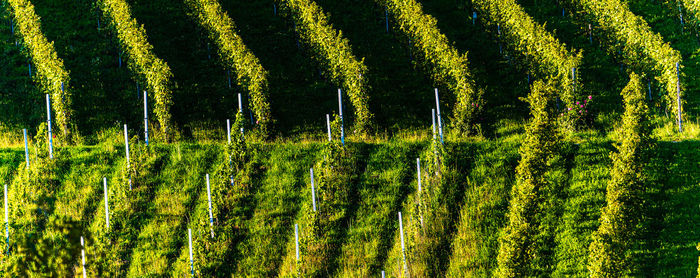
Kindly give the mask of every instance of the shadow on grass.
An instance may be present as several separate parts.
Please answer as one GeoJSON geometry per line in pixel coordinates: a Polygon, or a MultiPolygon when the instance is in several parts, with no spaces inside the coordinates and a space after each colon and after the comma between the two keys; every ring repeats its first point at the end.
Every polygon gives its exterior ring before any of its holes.
{"type": "Polygon", "coordinates": [[[697,196],[700,196],[700,150],[700,141],[684,141],[679,143],[667,142],[658,142],[658,151],[654,152],[650,169],[651,178],[645,198],[648,203],[644,205],[648,215],[642,223],[642,233],[638,249],[639,257],[636,267],[638,272],[645,275],[659,277],[688,277],[695,276],[697,271],[698,252],[695,247],[700,240],[700,232],[698,225],[700,218],[697,196]]]}

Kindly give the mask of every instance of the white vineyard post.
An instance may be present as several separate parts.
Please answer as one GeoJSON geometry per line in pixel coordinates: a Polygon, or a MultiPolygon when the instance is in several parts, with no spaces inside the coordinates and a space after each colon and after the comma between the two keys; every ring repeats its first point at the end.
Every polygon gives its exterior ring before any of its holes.
{"type": "Polygon", "coordinates": [[[475,22],[477,18],[477,12],[475,11],[473,11],[472,16],[472,22],[474,26],[475,24],[475,22]]]}
{"type": "Polygon", "coordinates": [[[30,166],[29,158],[28,153],[28,142],[27,133],[27,129],[23,129],[24,138],[25,152],[26,167],[29,168],[30,166]]]}
{"type": "Polygon", "coordinates": [[[315,212],[317,211],[316,206],[315,187],[314,179],[314,175],[313,168],[310,168],[310,175],[311,185],[312,201],[313,211],[315,212]]]}
{"type": "Polygon", "coordinates": [[[130,168],[130,154],[129,139],[127,126],[128,125],[124,124],[124,131],[125,147],[127,164],[128,180],[129,186],[129,190],[132,190],[132,182],[130,168]]]}
{"type": "Polygon", "coordinates": [[[441,143],[444,144],[443,128],[442,123],[441,115],[440,110],[439,97],[438,90],[439,89],[435,88],[435,92],[437,117],[437,121],[439,134],[441,143]]]}
{"type": "Polygon", "coordinates": [[[678,4],[679,17],[681,26],[682,27],[681,30],[683,33],[684,22],[682,10],[681,5],[681,1],[679,1],[678,4]]]}
{"type": "Polygon", "coordinates": [[[50,99],[49,94],[46,94],[47,115],[48,133],[49,150],[50,158],[53,159],[53,142],[52,138],[51,119],[51,112],[50,99]]]}
{"type": "Polygon", "coordinates": [[[213,223],[212,203],[211,196],[210,183],[209,174],[206,174],[207,195],[208,197],[208,207],[209,211],[210,225],[211,237],[214,238],[213,223]]]}
{"type": "Polygon", "coordinates": [[[108,192],[107,181],[106,177],[103,178],[104,190],[104,194],[105,212],[106,230],[108,230],[110,225],[109,214],[108,192]]]}
{"type": "Polygon", "coordinates": [[[417,173],[418,191],[419,201],[420,211],[419,209],[420,215],[421,227],[424,227],[424,223],[422,210],[423,206],[422,205],[422,197],[421,199],[422,193],[422,188],[421,173],[420,162],[420,158],[417,158],[417,173]]]}
{"type": "Polygon", "coordinates": [[[188,228],[188,234],[189,252],[189,257],[191,269],[191,276],[194,277],[194,271],[193,260],[192,241],[192,237],[191,228],[188,228]]]}
{"type": "Polygon", "coordinates": [[[136,81],[136,86],[137,96],[137,100],[141,99],[140,98],[140,90],[139,83],[140,82],[136,81]]]}
{"type": "Polygon", "coordinates": [[[677,98],[678,122],[679,132],[683,133],[682,122],[682,113],[681,98],[680,94],[681,94],[680,82],[679,63],[678,61],[676,64],[677,82],[676,86],[677,92],[677,98]]]}
{"type": "Polygon", "coordinates": [[[85,265],[86,263],[85,252],[85,248],[84,239],[82,235],[80,239],[82,250],[81,248],[82,266],[82,274],[83,278],[87,278],[85,265]]]}
{"type": "Polygon", "coordinates": [[[341,142],[343,145],[344,147],[344,138],[345,140],[344,133],[344,123],[343,114],[342,97],[342,93],[341,89],[338,89],[338,94],[339,108],[339,112],[341,123],[341,142]]]}
{"type": "Polygon", "coordinates": [[[331,129],[330,122],[330,118],[329,114],[326,114],[327,121],[327,125],[328,139],[330,141],[332,141],[331,129]]]}
{"type": "Polygon", "coordinates": [[[230,119],[227,119],[227,125],[226,123],[227,127],[227,134],[228,144],[231,144],[231,134],[230,130],[231,126],[230,123],[230,119]]]}
{"type": "MultiPolygon", "coordinates": [[[[238,93],[238,111],[239,113],[243,113],[242,98],[241,93],[238,93]]],[[[242,126],[240,130],[241,134],[244,134],[244,130],[242,126]]]]}
{"type": "Polygon", "coordinates": [[[400,230],[401,247],[402,251],[403,262],[403,266],[406,273],[407,277],[410,277],[409,272],[407,268],[406,255],[405,248],[404,235],[403,231],[402,216],[400,211],[398,214],[400,230]]]}
{"type": "Polygon", "coordinates": [[[8,195],[7,184],[4,184],[4,200],[5,220],[5,226],[6,246],[6,255],[9,255],[9,221],[8,200],[8,195]]]}
{"type": "Polygon", "coordinates": [[[148,130],[148,115],[147,96],[147,91],[144,91],[143,96],[144,96],[143,101],[144,99],[144,119],[145,141],[147,147],[149,143],[148,130]]]}
{"type": "Polygon", "coordinates": [[[501,24],[497,23],[497,33],[499,49],[499,54],[503,55],[501,40],[501,36],[500,25],[501,24]]]}
{"type": "Polygon", "coordinates": [[[124,132],[125,146],[127,165],[127,167],[130,167],[130,157],[129,140],[127,126],[128,125],[124,124],[124,132]]]}
{"type": "Polygon", "coordinates": [[[299,237],[298,224],[295,224],[295,245],[296,263],[296,264],[298,268],[299,260],[299,237]]]}
{"type": "Polygon", "coordinates": [[[385,7],[385,23],[386,33],[389,33],[389,29],[388,14],[388,7],[389,6],[385,7]]]}

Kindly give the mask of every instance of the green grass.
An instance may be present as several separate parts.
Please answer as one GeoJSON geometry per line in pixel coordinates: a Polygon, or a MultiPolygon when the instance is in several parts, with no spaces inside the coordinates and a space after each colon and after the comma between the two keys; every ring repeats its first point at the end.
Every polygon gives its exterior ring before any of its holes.
{"type": "MultiPolygon", "coordinates": [[[[195,208],[206,211],[205,174],[221,161],[222,148],[217,145],[174,144],[151,147],[149,151],[132,149],[132,160],[140,151],[144,153],[138,176],[134,178],[134,190],[129,191],[124,175],[124,146],[104,143],[93,147],[61,148],[57,173],[48,180],[57,179],[51,214],[68,216],[81,222],[89,239],[90,273],[114,273],[121,276],[169,275],[187,251],[186,229],[193,218],[195,208]],[[104,211],[101,179],[107,176],[110,187],[111,230],[104,236],[104,211]]],[[[497,140],[481,140],[451,144],[448,159],[451,171],[443,200],[450,203],[443,240],[434,242],[430,256],[435,259],[433,266],[450,277],[489,276],[494,268],[498,236],[504,223],[518,158],[519,135],[510,135],[497,140]]],[[[293,224],[298,221],[300,209],[310,201],[309,168],[317,161],[319,148],[316,143],[274,143],[255,145],[260,174],[253,176],[251,198],[244,207],[228,204],[227,209],[243,209],[241,221],[227,224],[225,215],[217,219],[216,225],[233,225],[237,237],[225,245],[223,266],[232,266],[224,272],[244,276],[273,276],[281,273],[284,260],[294,254],[293,224]]],[[[333,258],[332,276],[373,276],[383,270],[396,277],[398,234],[397,211],[404,211],[406,220],[409,216],[406,205],[410,203],[415,189],[415,158],[425,145],[420,142],[394,140],[389,142],[365,144],[349,143],[366,165],[352,184],[357,193],[356,201],[343,225],[345,230],[337,256],[333,258]]],[[[638,273],[653,273],[663,276],[691,276],[697,267],[696,237],[697,203],[693,199],[700,187],[699,146],[695,141],[659,142],[655,162],[648,167],[653,179],[645,193],[648,206],[643,217],[643,231],[633,252],[638,273]]],[[[610,165],[609,155],[613,141],[590,134],[581,134],[575,138],[580,145],[567,143],[560,163],[551,164],[549,179],[557,184],[556,200],[542,217],[549,229],[544,238],[550,239],[541,251],[545,255],[539,264],[555,275],[586,276],[587,252],[591,234],[597,227],[610,165]]],[[[23,151],[18,148],[0,151],[4,179],[12,183],[11,194],[22,175],[10,174],[24,167],[23,151]]],[[[15,227],[31,223],[13,220],[15,227]]],[[[209,234],[195,234],[197,242],[209,234]]],[[[508,134],[512,128],[503,127],[500,132],[508,134]]],[[[53,228],[47,226],[45,236],[49,236],[53,228]]],[[[414,254],[409,258],[419,258],[424,255],[414,254]]]]}
{"type": "MultiPolygon", "coordinates": [[[[57,160],[33,170],[41,175],[29,177],[25,169],[21,129],[27,127],[31,136],[46,116],[42,95],[28,75],[23,46],[16,46],[7,21],[0,25],[0,160],[0,182],[10,185],[11,263],[16,261],[16,239],[27,234],[50,238],[59,228],[45,225],[51,215],[75,218],[86,236],[89,276],[154,277],[177,275],[189,271],[186,228],[197,226],[194,243],[204,251],[196,255],[198,271],[209,257],[208,269],[219,270],[218,276],[269,277],[292,272],[294,252],[294,224],[301,222],[310,205],[309,169],[321,159],[325,114],[337,109],[334,87],[321,75],[307,48],[297,48],[292,23],[286,16],[273,14],[273,0],[220,2],[238,26],[242,39],[269,72],[272,111],[277,120],[276,138],[269,142],[254,141],[254,174],[250,175],[250,189],[238,197],[231,189],[221,189],[221,199],[215,199],[216,231],[232,232],[225,239],[209,241],[204,175],[209,172],[216,183],[225,178],[214,175],[224,162],[224,121],[234,115],[238,87],[228,88],[226,73],[217,61],[215,48],[192,20],[181,2],[164,0],[146,1],[130,0],[136,18],[145,27],[157,55],[167,61],[175,73],[174,119],[183,134],[182,143],[144,147],[136,137],[132,140],[132,163],[137,164],[131,192],[128,188],[120,124],[129,123],[131,135],[141,136],[142,105],[125,61],[119,68],[117,43],[104,24],[97,30],[98,13],[89,1],[33,0],[45,33],[70,71],[75,97],[77,123],[84,138],[81,146],[57,146],[57,160]],[[101,177],[108,177],[112,228],[105,233],[101,177]],[[32,210],[35,191],[45,192],[44,215],[32,210]]],[[[409,208],[416,198],[415,158],[428,147],[430,110],[434,105],[432,84],[409,50],[408,39],[392,29],[384,30],[384,9],[373,1],[317,0],[336,29],[340,30],[369,68],[370,108],[377,115],[376,133],[365,139],[349,135],[348,148],[354,150],[357,166],[348,185],[353,198],[332,238],[335,248],[326,259],[329,277],[377,277],[383,269],[391,277],[399,276],[400,255],[397,212],[403,211],[405,224],[416,219],[409,208]]],[[[528,106],[517,98],[528,94],[527,72],[510,64],[498,51],[498,40],[478,21],[472,26],[469,1],[421,0],[425,12],[438,19],[438,26],[460,52],[467,52],[478,85],[486,88],[484,124],[479,137],[448,138],[447,169],[440,197],[446,212],[433,239],[409,256],[409,264],[436,276],[463,277],[490,277],[495,269],[499,235],[505,224],[528,106]]],[[[590,125],[566,137],[562,150],[549,167],[550,194],[539,222],[544,223],[537,265],[542,273],[560,276],[587,277],[588,246],[598,223],[610,169],[622,104],[619,92],[628,77],[594,31],[592,44],[587,40],[587,23],[569,13],[563,17],[555,0],[519,1],[530,15],[569,47],[584,50],[584,60],[580,72],[583,94],[594,95],[590,125]]],[[[699,106],[699,50],[696,32],[688,28],[681,32],[675,2],[634,1],[629,5],[684,56],[686,132],[681,135],[658,103],[659,87],[652,81],[655,135],[660,140],[647,171],[652,178],[645,190],[644,211],[632,254],[636,276],[687,277],[696,275],[699,254],[695,247],[700,240],[697,196],[700,190],[699,106]]],[[[46,146],[43,140],[29,143],[33,163],[46,146]]],[[[445,92],[441,104],[454,103],[445,92]]],[[[443,114],[448,115],[451,107],[443,105],[443,114]]]]}

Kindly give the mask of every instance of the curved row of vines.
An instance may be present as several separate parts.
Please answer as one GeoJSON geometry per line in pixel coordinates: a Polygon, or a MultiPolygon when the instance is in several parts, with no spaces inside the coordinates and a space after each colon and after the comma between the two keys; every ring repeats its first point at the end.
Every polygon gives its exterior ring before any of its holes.
{"type": "Polygon", "coordinates": [[[171,125],[171,117],[170,108],[172,105],[172,80],[173,75],[170,68],[166,62],[156,56],[153,52],[153,46],[148,42],[145,29],[132,17],[130,8],[127,2],[123,0],[99,0],[98,4],[102,12],[109,20],[111,26],[115,30],[120,43],[130,58],[128,63],[131,70],[142,78],[145,79],[149,90],[154,95],[155,103],[155,107],[154,111],[158,120],[161,134],[165,137],[165,141],[168,141],[169,135],[173,135],[175,132],[171,125]]]}
{"type": "Polygon", "coordinates": [[[415,41],[415,46],[423,56],[424,61],[432,70],[433,79],[438,83],[450,89],[456,98],[452,120],[453,130],[459,134],[468,133],[474,129],[478,115],[483,105],[483,89],[477,87],[468,66],[467,53],[461,55],[449,42],[447,38],[438,28],[436,19],[424,13],[421,4],[413,0],[404,1],[400,0],[384,0],[379,2],[387,6],[388,10],[399,25],[400,30],[415,41]]]}
{"type": "Polygon", "coordinates": [[[59,58],[53,43],[48,41],[41,30],[40,17],[36,14],[33,4],[28,0],[8,0],[19,32],[38,73],[39,83],[45,92],[51,96],[52,108],[56,112],[55,119],[65,140],[70,144],[73,139],[72,131],[76,128],[71,120],[72,114],[72,96],[69,89],[69,83],[70,79],[69,74],[64,65],[63,60],[59,58]]]}
{"type": "Polygon", "coordinates": [[[670,111],[677,116],[679,112],[676,104],[677,92],[681,87],[676,65],[681,62],[682,58],[679,52],[671,47],[669,43],[664,41],[661,35],[654,32],[643,18],[632,13],[627,2],[616,0],[577,0],[566,2],[588,19],[596,23],[606,37],[611,53],[621,51],[618,58],[624,63],[631,66],[633,70],[646,72],[655,75],[657,81],[663,85],[666,91],[665,101],[670,111]]]}
{"type": "MultiPolygon", "coordinates": [[[[474,8],[487,18],[486,23],[492,29],[498,28],[500,39],[507,41],[508,47],[523,57],[525,62],[524,67],[531,71],[536,76],[541,78],[552,77],[559,81],[558,88],[559,96],[568,108],[576,107],[577,96],[575,86],[575,69],[581,65],[582,54],[570,51],[542,25],[537,23],[516,1],[510,0],[473,0],[474,8]]],[[[569,121],[572,113],[576,113],[576,109],[565,109],[569,121]]]]}
{"type": "Polygon", "coordinates": [[[234,22],[222,9],[221,5],[215,0],[188,0],[185,1],[194,12],[198,21],[208,32],[211,39],[218,45],[220,54],[226,68],[233,70],[236,73],[238,84],[246,89],[251,96],[251,106],[260,127],[261,132],[264,136],[268,135],[270,126],[273,122],[270,112],[269,96],[268,72],[264,69],[259,60],[246,46],[238,33],[234,22]]]}
{"type": "Polygon", "coordinates": [[[326,71],[330,76],[332,81],[341,87],[348,95],[355,110],[355,128],[357,133],[365,134],[371,126],[373,115],[369,109],[368,83],[366,77],[367,68],[363,60],[358,60],[354,55],[348,40],[342,36],[342,32],[335,30],[328,21],[327,16],[318,5],[311,0],[278,0],[281,6],[286,8],[292,16],[297,30],[301,39],[309,45],[315,54],[315,59],[326,66],[326,71]]]}

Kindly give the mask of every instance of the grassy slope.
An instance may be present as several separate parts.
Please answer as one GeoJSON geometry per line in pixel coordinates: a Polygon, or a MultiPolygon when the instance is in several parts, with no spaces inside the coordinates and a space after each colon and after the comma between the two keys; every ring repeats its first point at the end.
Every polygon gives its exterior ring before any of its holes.
{"type": "Polygon", "coordinates": [[[211,146],[202,146],[182,144],[168,149],[171,157],[169,163],[159,175],[164,176],[153,201],[147,209],[154,216],[142,228],[138,237],[138,242],[132,251],[128,274],[129,278],[146,275],[162,275],[168,272],[180,249],[187,241],[187,233],[185,229],[187,216],[194,206],[194,202],[201,191],[206,187],[204,178],[212,163],[219,157],[215,148],[211,146]]]}
{"type": "Polygon", "coordinates": [[[339,267],[337,275],[343,277],[367,277],[378,273],[392,243],[392,235],[395,228],[394,217],[407,195],[415,186],[415,161],[419,145],[407,144],[401,144],[397,142],[391,142],[383,146],[376,146],[369,156],[366,171],[362,174],[358,188],[361,201],[355,218],[349,224],[347,239],[338,261],[339,267]]]}
{"type": "Polygon", "coordinates": [[[512,140],[507,141],[483,142],[474,157],[475,161],[475,167],[468,175],[469,183],[464,193],[464,204],[461,209],[457,231],[452,241],[452,252],[449,267],[446,275],[450,277],[481,276],[479,277],[489,276],[490,270],[495,269],[499,231],[506,222],[505,214],[508,205],[510,188],[515,183],[514,170],[518,161],[517,144],[512,140]]]}
{"type": "MultiPolygon", "coordinates": [[[[584,51],[584,65],[580,72],[586,91],[596,96],[596,110],[601,111],[594,126],[602,131],[581,142],[565,163],[552,169],[569,182],[562,185],[562,206],[557,208],[551,221],[555,232],[546,263],[556,275],[586,276],[586,253],[592,231],[596,229],[608,173],[611,140],[602,135],[613,128],[620,105],[618,88],[626,78],[616,61],[596,42],[589,44],[583,24],[569,16],[563,17],[554,1],[537,0],[536,4],[521,0],[526,10],[564,42],[584,51]]],[[[152,272],[164,272],[186,244],[185,224],[194,200],[201,200],[202,178],[208,167],[189,158],[199,156],[215,159],[209,146],[182,147],[181,158],[176,145],[156,149],[165,165],[154,167],[144,187],[136,191],[133,211],[126,210],[124,224],[113,250],[123,256],[125,266],[147,264],[152,272]],[[165,205],[175,196],[175,212],[165,205]],[[181,182],[190,190],[181,195],[181,182]]],[[[46,32],[72,72],[78,92],[89,91],[90,96],[79,95],[76,101],[87,105],[76,112],[89,130],[103,128],[118,119],[137,120],[139,104],[127,68],[118,68],[116,45],[107,31],[96,32],[96,19],[86,2],[36,1],[37,11],[43,17],[46,32]]],[[[290,134],[322,129],[322,114],[335,109],[334,89],[318,76],[306,50],[296,48],[290,22],[285,17],[273,15],[272,0],[258,1],[221,1],[241,30],[244,40],[271,73],[273,108],[283,133],[290,134]],[[315,109],[297,109],[313,102],[315,109]]],[[[692,276],[697,268],[697,207],[693,197],[700,191],[698,143],[692,140],[678,143],[661,142],[653,172],[655,181],[648,190],[648,214],[644,223],[645,231],[637,251],[639,272],[663,276],[692,276]]],[[[344,31],[357,55],[365,58],[372,73],[373,109],[377,111],[381,130],[423,126],[430,119],[419,115],[432,106],[429,81],[419,67],[412,66],[406,39],[384,31],[382,8],[371,2],[319,1],[335,26],[344,31]]],[[[465,205],[453,208],[455,231],[451,240],[452,255],[441,259],[449,275],[460,276],[466,273],[487,277],[496,262],[497,238],[507,206],[517,158],[516,137],[476,143],[474,156],[461,156],[454,159],[473,160],[474,168],[459,174],[468,179],[467,187],[452,191],[465,205]]],[[[157,51],[174,68],[178,86],[175,99],[180,125],[223,120],[233,107],[232,90],[227,89],[225,72],[207,55],[206,40],[200,35],[178,1],[131,1],[137,18],[144,24],[157,51]],[[172,14],[172,20],[161,19],[172,14]]],[[[234,272],[240,275],[276,275],[293,239],[293,224],[301,203],[309,200],[308,168],[316,161],[314,145],[272,144],[263,151],[269,158],[262,163],[267,168],[255,197],[253,218],[245,223],[247,237],[236,247],[242,258],[234,272]]],[[[357,185],[360,199],[356,216],[348,227],[346,241],[338,259],[337,275],[360,273],[375,275],[395,244],[396,212],[415,181],[412,172],[415,162],[409,157],[394,159],[411,152],[412,143],[392,142],[369,146],[368,165],[357,185]],[[375,202],[383,201],[394,204],[376,211],[375,202]]],[[[500,55],[492,34],[469,22],[470,6],[449,0],[422,0],[426,12],[437,18],[439,26],[460,51],[467,51],[479,83],[487,85],[487,119],[497,119],[484,129],[490,139],[521,133],[520,124],[526,114],[526,105],[515,98],[525,94],[526,74],[510,65],[500,55]]],[[[76,217],[97,219],[100,188],[94,181],[123,163],[120,158],[101,166],[91,166],[95,156],[79,154],[71,164],[71,171],[62,178],[59,205],[80,199],[71,210],[76,217]],[[88,179],[90,184],[77,184],[88,179]]],[[[630,7],[684,54],[687,90],[692,91],[699,87],[691,77],[697,70],[697,45],[692,32],[681,33],[674,6],[633,0],[630,7]]],[[[0,68],[9,77],[1,79],[21,106],[4,104],[2,111],[27,111],[29,120],[10,119],[34,125],[41,117],[41,103],[26,96],[36,93],[26,75],[26,63],[9,37],[9,29],[4,25],[0,28],[5,62],[0,68]]],[[[0,177],[9,182],[9,176],[23,160],[22,150],[0,151],[0,177]]],[[[686,111],[695,118],[700,98],[689,93],[686,111]]],[[[194,135],[196,126],[185,130],[194,135]]],[[[213,129],[202,124],[199,129],[213,129]]]]}
{"type": "Polygon", "coordinates": [[[242,257],[234,271],[236,275],[245,276],[260,276],[267,277],[275,275],[284,255],[281,248],[290,238],[290,232],[293,233],[293,219],[299,209],[301,202],[308,201],[308,170],[316,160],[312,151],[316,150],[316,146],[291,145],[285,147],[273,146],[268,149],[269,159],[264,162],[268,169],[261,181],[262,185],[255,199],[256,207],[252,218],[245,226],[248,236],[239,246],[242,257]]]}

